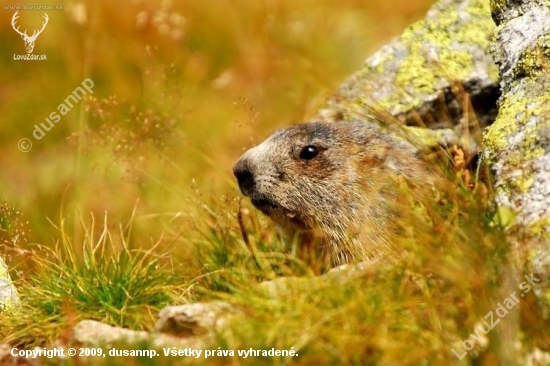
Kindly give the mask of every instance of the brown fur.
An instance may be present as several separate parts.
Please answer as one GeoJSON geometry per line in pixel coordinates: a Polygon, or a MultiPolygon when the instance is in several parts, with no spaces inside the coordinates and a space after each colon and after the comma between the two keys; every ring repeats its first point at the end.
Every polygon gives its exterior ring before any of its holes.
{"type": "Polygon", "coordinates": [[[431,183],[431,176],[421,160],[416,157],[416,149],[410,144],[391,135],[382,132],[379,127],[365,123],[344,123],[313,122],[286,128],[276,132],[262,143],[246,152],[234,166],[234,172],[239,182],[242,193],[250,198],[255,207],[275,221],[291,239],[298,238],[303,257],[320,256],[333,265],[369,259],[388,248],[390,221],[398,218],[399,213],[391,203],[402,192],[402,188],[423,185],[431,183]],[[320,154],[309,160],[300,159],[300,152],[307,146],[315,146],[320,154]]]}

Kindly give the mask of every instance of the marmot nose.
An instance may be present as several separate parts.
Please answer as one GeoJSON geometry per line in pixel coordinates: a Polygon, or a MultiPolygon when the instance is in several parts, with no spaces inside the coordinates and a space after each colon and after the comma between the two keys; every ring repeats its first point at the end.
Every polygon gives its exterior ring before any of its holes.
{"type": "Polygon", "coordinates": [[[233,168],[233,172],[238,182],[241,192],[245,195],[250,196],[251,193],[254,187],[254,176],[249,167],[247,163],[241,159],[237,162],[233,168]]]}

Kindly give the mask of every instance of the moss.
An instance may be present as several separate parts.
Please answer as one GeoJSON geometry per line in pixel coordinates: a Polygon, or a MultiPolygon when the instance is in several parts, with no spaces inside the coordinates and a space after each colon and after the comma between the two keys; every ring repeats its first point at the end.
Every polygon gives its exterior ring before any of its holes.
{"type": "Polygon", "coordinates": [[[525,193],[527,193],[533,184],[534,182],[534,177],[532,176],[522,176],[517,179],[516,183],[518,187],[520,192],[525,193]]]}
{"type": "Polygon", "coordinates": [[[508,138],[514,135],[518,130],[518,125],[524,125],[535,111],[528,109],[529,99],[520,94],[516,94],[511,96],[503,102],[499,109],[499,113],[497,117],[497,122],[488,129],[484,136],[484,141],[487,148],[490,153],[492,158],[501,151],[505,149],[509,146],[508,138]]]}
{"type": "MultiPolygon", "coordinates": [[[[354,75],[342,90],[342,97],[334,103],[342,110],[359,106],[358,113],[363,113],[365,108],[373,105],[372,95],[366,91],[371,80],[380,77],[388,87],[376,96],[376,107],[395,115],[405,114],[417,108],[435,97],[434,94],[451,81],[467,79],[475,69],[474,54],[487,51],[490,43],[490,37],[495,27],[489,15],[490,9],[486,0],[472,0],[466,8],[441,4],[436,5],[433,15],[410,26],[405,30],[397,41],[380,51],[366,62],[365,66],[354,75]],[[388,80],[392,74],[394,79],[388,80]]],[[[499,79],[497,66],[489,62],[487,66],[490,78],[495,82],[499,79]]]]}
{"type": "Polygon", "coordinates": [[[422,31],[425,27],[426,20],[422,20],[413,24],[406,29],[403,33],[400,38],[402,42],[406,43],[408,42],[412,42],[415,38],[416,35],[422,31]]]}
{"type": "MultiPolygon", "coordinates": [[[[539,118],[547,113],[548,105],[550,105],[550,94],[545,94],[537,96],[529,95],[525,95],[519,93],[511,96],[504,101],[500,108],[496,123],[488,129],[485,135],[484,140],[487,147],[492,153],[497,153],[508,147],[508,137],[513,135],[518,129],[518,127],[524,125],[533,118],[539,118]]],[[[544,149],[535,145],[539,138],[540,126],[533,125],[525,130],[525,139],[527,143],[522,145],[528,149],[521,152],[523,157],[536,158],[544,149]]],[[[525,89],[530,90],[526,86],[525,89]]]]}
{"type": "Polygon", "coordinates": [[[507,4],[507,0],[490,0],[490,4],[491,14],[493,18],[497,18],[504,10],[505,9],[507,4]]]}
{"type": "Polygon", "coordinates": [[[473,64],[473,58],[471,54],[466,51],[456,51],[442,50],[440,57],[441,63],[449,66],[445,69],[445,73],[454,78],[460,80],[465,78],[471,73],[473,64]]]}
{"type": "Polygon", "coordinates": [[[437,130],[432,130],[424,128],[409,126],[407,126],[406,129],[413,139],[415,141],[419,141],[421,146],[430,147],[436,147],[441,145],[442,140],[442,132],[437,130]]]}
{"type": "MultiPolygon", "coordinates": [[[[490,36],[495,28],[494,24],[486,19],[478,19],[470,22],[468,27],[466,27],[459,32],[454,38],[457,42],[466,43],[474,43],[479,44],[485,47],[489,46],[491,40],[490,36]]],[[[488,14],[485,16],[488,17],[488,14]]]]}
{"type": "Polygon", "coordinates": [[[428,64],[426,58],[417,53],[413,53],[403,61],[401,65],[400,70],[396,77],[395,83],[404,90],[410,89],[412,87],[417,93],[430,93],[434,91],[437,80],[436,74],[428,68],[428,64]]]}
{"type": "Polygon", "coordinates": [[[550,68],[550,35],[546,35],[538,39],[534,47],[528,49],[523,52],[513,70],[513,74],[515,78],[520,77],[532,77],[544,70],[550,68]]]}
{"type": "Polygon", "coordinates": [[[10,298],[6,298],[3,303],[0,304],[0,310],[10,312],[14,311],[17,309],[18,305],[19,304],[15,303],[14,299],[10,298]]]}
{"type": "MultiPolygon", "coordinates": [[[[550,225],[550,217],[545,217],[538,221],[530,223],[529,228],[529,233],[542,239],[546,239],[550,238],[550,234],[547,230],[550,225]]],[[[550,304],[550,300],[549,302],[547,298],[547,303],[550,304]]]]}
{"type": "MultiPolygon", "coordinates": [[[[434,20],[428,19],[420,21],[405,30],[400,39],[409,49],[409,55],[402,61],[396,74],[395,83],[396,89],[406,92],[408,96],[422,94],[430,94],[435,91],[440,80],[457,79],[465,79],[474,69],[472,53],[464,46],[474,45],[483,49],[488,48],[490,40],[489,36],[494,29],[494,25],[489,16],[489,7],[486,1],[473,1],[467,9],[472,17],[470,21],[462,24],[457,10],[452,8],[442,13],[434,20]],[[427,49],[433,49],[437,55],[432,61],[426,53],[427,49]]],[[[407,98],[407,105],[399,105],[403,102],[400,94],[397,93],[379,103],[382,108],[391,108],[400,112],[417,107],[422,101],[418,98],[407,98]]],[[[496,80],[498,79],[497,69],[495,65],[490,71],[490,75],[496,80]]],[[[376,72],[382,72],[385,68],[378,64],[376,72]]]]}
{"type": "Polygon", "coordinates": [[[0,280],[7,278],[8,278],[7,266],[5,264],[3,260],[3,259],[0,258],[0,280]]]}

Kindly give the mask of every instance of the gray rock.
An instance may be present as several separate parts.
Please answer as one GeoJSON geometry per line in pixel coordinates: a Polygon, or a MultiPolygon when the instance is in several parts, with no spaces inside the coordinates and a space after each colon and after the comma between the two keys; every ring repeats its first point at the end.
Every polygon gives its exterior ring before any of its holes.
{"type": "Polygon", "coordinates": [[[3,259],[0,256],[0,310],[5,309],[11,308],[20,304],[19,299],[17,292],[9,275],[7,266],[3,259]]]}
{"type": "Polygon", "coordinates": [[[142,344],[147,344],[153,348],[172,347],[174,346],[179,347],[198,349],[204,348],[202,342],[197,338],[180,339],[164,334],[152,333],[144,331],[138,331],[111,326],[94,320],[83,320],[78,323],[73,330],[72,338],[76,342],[89,346],[108,346],[116,343],[133,344],[139,343],[142,344]]]}
{"type": "Polygon", "coordinates": [[[499,101],[499,117],[485,133],[484,140],[486,146],[485,155],[494,173],[496,194],[495,200],[499,206],[510,210],[513,217],[511,224],[531,237],[546,236],[550,235],[550,141],[548,137],[550,129],[550,62],[550,10],[546,1],[525,1],[503,2],[500,6],[494,5],[494,16],[499,22],[492,51],[501,73],[503,94],[499,101]]]}
{"type": "Polygon", "coordinates": [[[177,306],[170,306],[165,308],[160,312],[159,317],[155,325],[155,331],[179,337],[191,337],[202,336],[213,332],[218,329],[223,327],[227,322],[228,318],[240,312],[231,305],[222,301],[216,301],[205,303],[196,303],[177,306]]]}
{"type": "Polygon", "coordinates": [[[364,276],[366,272],[373,268],[379,260],[373,260],[351,264],[347,264],[336,267],[319,276],[303,277],[282,277],[267,281],[262,282],[258,285],[260,289],[266,291],[271,298],[287,297],[290,292],[298,292],[315,290],[321,290],[334,287],[341,283],[348,281],[356,277],[360,277],[364,276]]]}
{"type": "Polygon", "coordinates": [[[84,320],[79,322],[73,330],[73,341],[90,346],[111,345],[117,343],[132,344],[145,343],[154,348],[171,347],[203,349],[210,336],[216,331],[224,329],[230,316],[241,313],[229,304],[221,301],[208,302],[166,307],[160,313],[153,332],[139,331],[116,327],[92,320],[84,320]]]}
{"type": "Polygon", "coordinates": [[[458,132],[469,118],[463,118],[469,111],[464,108],[464,91],[468,94],[481,127],[491,124],[496,116],[496,102],[500,94],[497,69],[488,52],[490,42],[495,26],[490,17],[489,0],[441,0],[431,8],[425,18],[409,27],[398,37],[368,58],[362,68],[347,79],[319,113],[316,119],[327,120],[344,120],[371,119],[381,112],[386,113],[408,125],[424,124],[431,128],[455,128],[458,132]]]}

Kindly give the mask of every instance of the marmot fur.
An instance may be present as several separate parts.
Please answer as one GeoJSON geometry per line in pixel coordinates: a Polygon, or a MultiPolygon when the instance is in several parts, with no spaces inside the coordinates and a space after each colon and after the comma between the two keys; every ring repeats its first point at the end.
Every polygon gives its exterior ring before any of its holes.
{"type": "Polygon", "coordinates": [[[286,128],[276,132],[261,144],[249,150],[238,160],[233,169],[242,193],[249,198],[254,206],[277,223],[291,240],[298,239],[301,253],[319,255],[333,266],[355,261],[368,260],[388,246],[391,220],[398,220],[400,208],[393,204],[405,188],[424,186],[431,184],[433,175],[422,160],[417,157],[417,148],[394,134],[384,133],[379,126],[363,122],[311,122],[286,128]]]}

